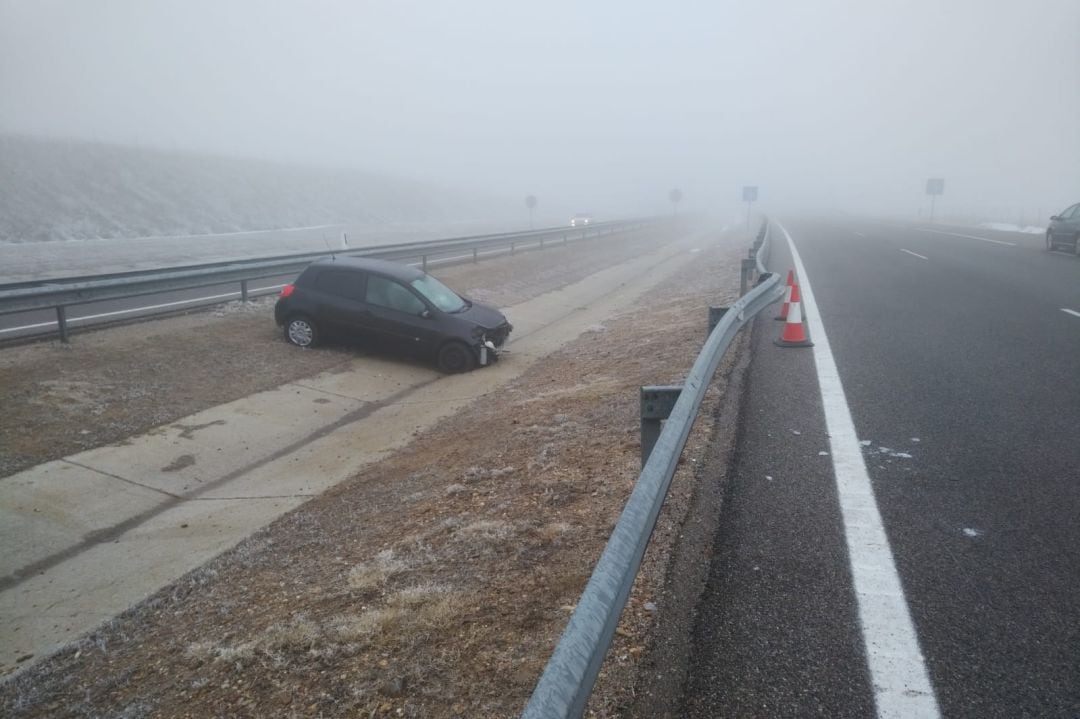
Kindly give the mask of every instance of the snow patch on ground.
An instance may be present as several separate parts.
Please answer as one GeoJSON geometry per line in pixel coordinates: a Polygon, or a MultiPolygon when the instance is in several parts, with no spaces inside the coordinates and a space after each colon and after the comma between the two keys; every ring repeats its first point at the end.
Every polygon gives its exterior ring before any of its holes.
{"type": "Polygon", "coordinates": [[[972,537],[977,537],[982,533],[978,530],[973,528],[965,528],[962,530],[965,536],[972,537]]]}

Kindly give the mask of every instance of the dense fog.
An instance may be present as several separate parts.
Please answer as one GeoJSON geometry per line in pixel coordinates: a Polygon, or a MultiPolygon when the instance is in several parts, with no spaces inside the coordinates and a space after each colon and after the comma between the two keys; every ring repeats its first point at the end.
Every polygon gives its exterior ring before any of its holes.
{"type": "Polygon", "coordinates": [[[734,212],[742,184],[759,185],[764,208],[878,213],[914,217],[926,212],[925,179],[946,178],[940,212],[990,219],[1037,221],[1080,198],[1080,7],[1076,0],[780,0],[649,3],[614,0],[363,2],[229,0],[0,0],[0,132],[95,141],[358,169],[436,184],[519,205],[527,193],[539,197],[539,211],[588,211],[609,216],[665,212],[669,188],[682,188],[686,210],[734,212]]]}

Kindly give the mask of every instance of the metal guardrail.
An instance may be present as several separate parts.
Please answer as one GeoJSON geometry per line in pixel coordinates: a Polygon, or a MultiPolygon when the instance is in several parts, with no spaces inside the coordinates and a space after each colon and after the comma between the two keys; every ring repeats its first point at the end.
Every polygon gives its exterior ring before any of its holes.
{"type": "Polygon", "coordinates": [[[62,278],[0,285],[0,315],[54,309],[61,341],[68,341],[66,307],[103,301],[130,298],[239,282],[242,300],[248,300],[248,282],[298,272],[315,260],[333,255],[377,258],[391,260],[418,260],[423,270],[433,263],[445,263],[448,255],[459,254],[454,259],[477,262],[480,255],[502,250],[512,253],[522,246],[538,246],[542,249],[546,243],[566,243],[635,229],[663,221],[667,218],[647,218],[631,220],[595,223],[581,227],[563,227],[349,249],[339,252],[330,251],[276,256],[244,260],[103,275],[62,278]]]}
{"type": "Polygon", "coordinates": [[[649,420],[659,424],[665,402],[678,394],[663,429],[659,431],[651,452],[645,452],[646,437],[642,436],[644,467],[623,512],[522,715],[523,719],[575,719],[582,716],[627,600],[680,457],[713,374],[738,330],[758,313],[781,298],[783,291],[781,276],[765,273],[763,259],[768,250],[768,220],[755,240],[752,263],[762,272],[755,287],[723,312],[713,307],[709,318],[717,321],[682,387],[642,388],[642,426],[649,420]]]}

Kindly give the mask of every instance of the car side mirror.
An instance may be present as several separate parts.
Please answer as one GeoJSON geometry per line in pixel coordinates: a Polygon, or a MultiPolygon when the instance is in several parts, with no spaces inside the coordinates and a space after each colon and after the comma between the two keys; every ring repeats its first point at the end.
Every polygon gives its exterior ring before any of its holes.
{"type": "Polygon", "coordinates": [[[1061,217],[1057,215],[1052,215],[1050,218],[1051,221],[1056,221],[1061,220],[1061,217]]]}
{"type": "Polygon", "coordinates": [[[423,309],[419,314],[420,317],[424,319],[431,319],[433,315],[428,309],[423,309]]]}

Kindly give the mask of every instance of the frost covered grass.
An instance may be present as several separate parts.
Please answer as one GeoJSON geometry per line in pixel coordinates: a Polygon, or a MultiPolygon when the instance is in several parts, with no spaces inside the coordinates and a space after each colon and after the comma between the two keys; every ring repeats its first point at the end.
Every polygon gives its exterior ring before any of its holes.
{"type": "Polygon", "coordinates": [[[422,583],[402,589],[388,596],[381,606],[364,607],[361,611],[337,614],[319,621],[304,613],[297,613],[288,621],[274,624],[253,637],[230,643],[207,641],[193,643],[187,647],[186,654],[192,661],[222,663],[242,670],[260,661],[282,668],[313,660],[355,655],[362,651],[402,646],[416,641],[427,631],[444,629],[457,620],[463,601],[446,586],[434,583],[422,583]]]}
{"type": "Polygon", "coordinates": [[[347,579],[349,587],[359,590],[370,590],[382,588],[391,578],[409,569],[409,563],[397,557],[393,549],[388,549],[381,552],[370,562],[356,565],[350,569],[347,579]]]}

